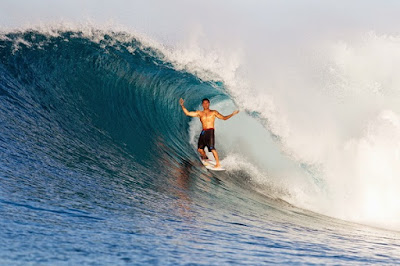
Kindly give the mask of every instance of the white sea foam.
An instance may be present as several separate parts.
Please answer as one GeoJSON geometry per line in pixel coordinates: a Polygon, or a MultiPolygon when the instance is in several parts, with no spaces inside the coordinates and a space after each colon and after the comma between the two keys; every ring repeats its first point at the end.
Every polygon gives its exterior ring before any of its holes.
{"type": "MultiPolygon", "coordinates": [[[[395,36],[379,35],[369,32],[362,38],[351,42],[339,41],[326,44],[314,51],[314,59],[306,72],[314,76],[296,77],[285,80],[274,88],[260,89],[263,84],[273,82],[262,80],[262,72],[254,79],[243,83],[243,77],[239,77],[236,84],[234,75],[220,76],[228,78],[227,84],[229,92],[242,110],[257,114],[259,120],[277,139],[278,147],[268,146],[273,149],[278,149],[287,156],[279,158],[283,161],[289,160],[296,164],[306,165],[303,169],[305,173],[292,172],[287,176],[287,166],[273,175],[255,173],[254,168],[243,166],[260,184],[276,175],[283,179],[284,186],[290,191],[291,198],[286,199],[295,205],[338,218],[394,229],[400,229],[400,196],[400,157],[399,105],[400,93],[400,77],[397,72],[400,67],[400,38],[395,36]],[[249,83],[253,83],[254,87],[249,89],[249,83]],[[304,180],[306,175],[310,180],[304,180]],[[312,190],[306,186],[313,186],[312,190]]],[[[257,154],[257,147],[253,147],[253,154],[257,154]]],[[[250,136],[256,132],[252,129],[250,136]]],[[[253,166],[257,163],[252,160],[253,166]]]]}

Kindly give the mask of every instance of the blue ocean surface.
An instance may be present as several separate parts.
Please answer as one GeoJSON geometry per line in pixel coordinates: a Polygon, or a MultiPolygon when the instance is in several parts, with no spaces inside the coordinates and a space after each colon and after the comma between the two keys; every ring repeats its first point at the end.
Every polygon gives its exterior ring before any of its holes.
{"type": "Polygon", "coordinates": [[[207,97],[214,103],[230,101],[231,97],[220,80],[206,81],[192,73],[175,67],[157,49],[146,46],[133,36],[122,32],[108,32],[92,29],[98,38],[92,38],[79,31],[55,30],[51,34],[33,30],[4,32],[0,38],[0,265],[46,264],[50,265],[105,264],[111,265],[140,264],[180,265],[275,264],[394,265],[400,263],[400,233],[339,220],[302,209],[258,190],[249,172],[234,169],[219,173],[207,171],[202,165],[190,140],[190,119],[181,112],[178,100],[182,96],[189,111],[198,108],[200,99],[207,97]]]}

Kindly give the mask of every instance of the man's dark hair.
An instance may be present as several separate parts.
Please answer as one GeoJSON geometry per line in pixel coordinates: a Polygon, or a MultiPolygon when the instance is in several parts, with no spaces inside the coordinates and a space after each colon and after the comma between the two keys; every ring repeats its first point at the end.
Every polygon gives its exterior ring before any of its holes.
{"type": "Polygon", "coordinates": [[[210,100],[208,98],[204,98],[203,100],[202,98],[202,104],[204,101],[208,101],[210,104],[210,100]]]}

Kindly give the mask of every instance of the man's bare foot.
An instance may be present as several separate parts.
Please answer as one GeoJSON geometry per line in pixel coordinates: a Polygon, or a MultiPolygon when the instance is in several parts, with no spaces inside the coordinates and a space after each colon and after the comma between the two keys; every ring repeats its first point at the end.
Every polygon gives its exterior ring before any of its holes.
{"type": "Polygon", "coordinates": [[[203,165],[207,166],[210,165],[209,160],[202,160],[203,165]]]}
{"type": "Polygon", "coordinates": [[[222,165],[218,164],[217,164],[213,167],[216,168],[218,168],[222,165]]]}

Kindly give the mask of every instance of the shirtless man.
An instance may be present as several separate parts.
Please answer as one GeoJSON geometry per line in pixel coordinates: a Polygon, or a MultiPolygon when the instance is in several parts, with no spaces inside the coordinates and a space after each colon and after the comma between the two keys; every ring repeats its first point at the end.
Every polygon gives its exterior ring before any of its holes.
{"type": "Polygon", "coordinates": [[[185,114],[186,115],[192,117],[199,117],[202,124],[203,129],[199,137],[198,144],[198,150],[203,160],[208,159],[205,153],[204,149],[207,145],[208,150],[212,152],[216,162],[215,168],[220,167],[219,159],[218,154],[215,148],[214,143],[215,143],[214,128],[215,117],[220,118],[218,119],[226,120],[239,113],[239,110],[234,111],[232,114],[225,116],[221,115],[218,111],[209,109],[210,101],[206,98],[202,100],[203,111],[188,111],[184,106],[184,100],[180,97],[180,104],[185,114]]]}

